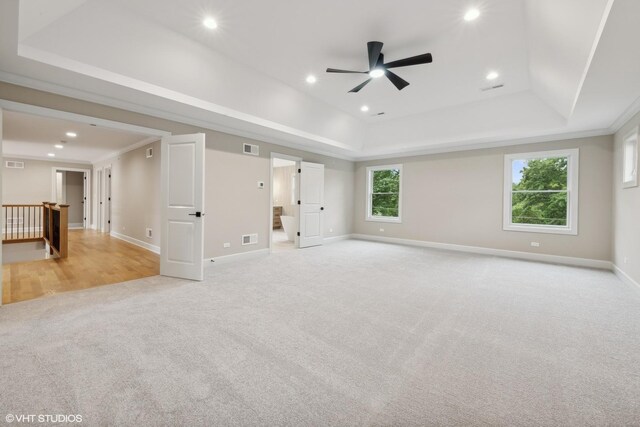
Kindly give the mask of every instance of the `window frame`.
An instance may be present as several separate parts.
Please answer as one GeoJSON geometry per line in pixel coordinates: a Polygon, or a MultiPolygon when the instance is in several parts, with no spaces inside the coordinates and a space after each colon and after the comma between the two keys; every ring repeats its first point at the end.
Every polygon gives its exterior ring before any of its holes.
{"type": "Polygon", "coordinates": [[[622,184],[623,188],[630,188],[638,186],[638,173],[639,141],[638,128],[637,126],[624,136],[622,144],[622,153],[623,159],[622,168],[622,184]],[[627,175],[627,155],[628,153],[627,148],[630,144],[632,146],[633,154],[631,161],[634,166],[634,173],[632,178],[628,180],[626,179],[627,175]]]}
{"type": "Polygon", "coordinates": [[[546,151],[523,153],[505,154],[504,159],[503,218],[503,230],[508,231],[573,235],[578,235],[579,181],[579,148],[569,149],[546,151]],[[567,226],[524,224],[513,224],[512,219],[512,167],[514,160],[527,160],[549,158],[555,157],[567,157],[567,226]]]}
{"type": "Polygon", "coordinates": [[[367,201],[365,217],[365,221],[392,223],[402,223],[402,205],[403,183],[403,171],[402,164],[394,164],[392,165],[370,166],[366,168],[366,179],[367,183],[366,188],[367,193],[366,195],[367,201]],[[383,170],[390,170],[393,169],[398,169],[400,174],[399,179],[398,208],[398,217],[390,217],[376,216],[372,215],[372,208],[373,172],[383,170]]]}

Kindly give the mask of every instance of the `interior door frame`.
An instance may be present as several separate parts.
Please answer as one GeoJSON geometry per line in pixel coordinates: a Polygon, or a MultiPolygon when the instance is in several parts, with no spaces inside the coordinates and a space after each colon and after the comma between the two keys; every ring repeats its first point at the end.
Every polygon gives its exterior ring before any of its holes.
{"type": "Polygon", "coordinates": [[[80,172],[84,173],[85,181],[84,188],[86,192],[84,195],[83,218],[85,218],[83,222],[83,229],[87,229],[89,224],[90,212],[89,208],[91,199],[91,169],[78,168],[60,167],[54,166],[52,169],[52,194],[51,201],[56,200],[57,203],[57,171],[72,172],[80,172]]]}
{"type": "MultiPolygon", "coordinates": [[[[273,152],[271,152],[270,159],[270,178],[269,193],[270,191],[269,200],[269,251],[271,254],[273,243],[272,241],[273,235],[273,179],[274,159],[277,158],[285,160],[294,161],[296,164],[296,170],[299,170],[301,161],[304,160],[300,157],[294,156],[273,152]]],[[[295,199],[299,201],[300,192],[300,174],[296,171],[295,199]]],[[[299,205],[296,204],[296,218],[299,218],[299,205]]],[[[295,243],[295,247],[299,248],[299,241],[296,234],[295,243]]]]}

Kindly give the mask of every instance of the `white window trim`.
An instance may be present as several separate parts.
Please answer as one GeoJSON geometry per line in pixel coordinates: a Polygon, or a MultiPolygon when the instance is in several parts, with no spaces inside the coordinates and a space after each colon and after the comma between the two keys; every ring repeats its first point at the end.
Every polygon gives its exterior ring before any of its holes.
{"type": "Polygon", "coordinates": [[[539,152],[510,154],[504,156],[504,186],[503,209],[503,230],[510,231],[574,235],[578,235],[579,177],[579,149],[569,149],[565,150],[559,150],[539,152]],[[549,158],[551,157],[568,157],[568,163],[567,185],[568,201],[568,222],[566,226],[539,225],[513,224],[511,211],[512,205],[512,164],[514,160],[526,160],[544,158],[549,158]]]}
{"type": "Polygon", "coordinates": [[[366,188],[367,194],[367,202],[365,220],[373,222],[398,223],[402,223],[402,205],[403,183],[403,172],[401,164],[397,164],[393,165],[371,166],[366,168],[366,176],[367,184],[366,188]],[[400,176],[398,205],[398,217],[384,217],[371,215],[372,207],[372,179],[374,171],[385,170],[389,169],[398,169],[400,172],[400,176]]]}
{"type": "Polygon", "coordinates": [[[623,188],[630,188],[638,186],[638,175],[639,139],[638,128],[637,126],[629,132],[623,139],[622,150],[623,157],[622,170],[622,174],[623,188]],[[634,157],[632,161],[635,167],[633,178],[629,180],[625,180],[626,171],[625,170],[627,162],[626,156],[627,152],[626,147],[630,142],[634,144],[634,157]]]}

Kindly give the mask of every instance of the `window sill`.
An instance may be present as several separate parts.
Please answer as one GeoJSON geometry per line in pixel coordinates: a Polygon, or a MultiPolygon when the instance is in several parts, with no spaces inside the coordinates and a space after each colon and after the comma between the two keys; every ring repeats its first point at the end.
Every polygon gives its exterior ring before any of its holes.
{"type": "Polygon", "coordinates": [[[520,232],[537,233],[550,234],[573,235],[578,235],[577,229],[573,229],[565,227],[550,227],[530,225],[506,225],[502,227],[504,231],[513,231],[520,232]]]}
{"type": "Polygon", "coordinates": [[[374,222],[395,223],[402,223],[401,218],[385,217],[367,217],[366,216],[365,221],[374,222]]]}

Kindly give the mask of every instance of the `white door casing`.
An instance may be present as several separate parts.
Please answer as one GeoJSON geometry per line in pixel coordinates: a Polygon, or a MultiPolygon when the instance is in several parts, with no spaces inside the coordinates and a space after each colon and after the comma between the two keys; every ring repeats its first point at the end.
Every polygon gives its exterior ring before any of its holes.
{"type": "Polygon", "coordinates": [[[299,237],[299,248],[322,245],[323,241],[324,197],[324,164],[319,164],[306,162],[302,161],[300,164],[299,184],[300,182],[299,237]]]}
{"type": "Polygon", "coordinates": [[[203,280],[204,276],[203,264],[204,252],[204,174],[205,134],[200,134],[170,136],[162,138],[161,149],[162,180],[161,197],[162,201],[161,212],[162,221],[161,234],[161,262],[160,271],[161,275],[196,280],[203,280]]]}
{"type": "Polygon", "coordinates": [[[104,183],[104,206],[103,215],[104,219],[103,232],[110,233],[112,229],[111,224],[111,191],[112,173],[112,169],[110,166],[104,169],[103,179],[104,183]]]}

